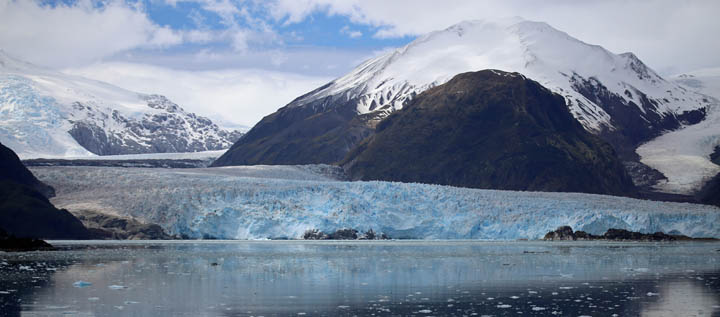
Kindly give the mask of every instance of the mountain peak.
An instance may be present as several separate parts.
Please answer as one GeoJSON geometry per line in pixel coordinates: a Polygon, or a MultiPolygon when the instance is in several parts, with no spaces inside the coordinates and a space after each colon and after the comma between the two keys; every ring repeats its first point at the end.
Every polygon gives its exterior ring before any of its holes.
{"type": "Polygon", "coordinates": [[[632,156],[636,145],[664,131],[679,128],[677,116],[709,106],[708,101],[702,96],[663,79],[632,54],[615,54],[598,45],[586,43],[543,22],[532,21],[516,18],[460,22],[445,29],[423,35],[405,46],[366,61],[347,74],[294,100],[274,114],[266,117],[252,129],[231,150],[233,154],[222,157],[217,163],[230,165],[235,161],[244,164],[280,164],[333,163],[374,130],[376,125],[393,112],[401,109],[423,91],[444,84],[457,74],[487,69],[519,73],[563,97],[571,114],[585,129],[598,135],[609,134],[617,135],[617,150],[632,156]],[[302,129],[303,140],[292,139],[302,129]],[[313,143],[315,140],[326,140],[323,144],[313,143]],[[319,121],[312,125],[309,117],[319,121]],[[317,159],[320,152],[328,156],[317,159]]]}

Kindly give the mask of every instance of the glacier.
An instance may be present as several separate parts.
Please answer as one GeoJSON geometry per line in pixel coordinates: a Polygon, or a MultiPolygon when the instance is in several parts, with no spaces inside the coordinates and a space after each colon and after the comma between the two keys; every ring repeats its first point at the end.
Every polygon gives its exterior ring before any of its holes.
{"type": "Polygon", "coordinates": [[[706,96],[709,103],[706,107],[706,119],[698,124],[685,126],[680,129],[668,132],[642,145],[636,149],[636,153],[641,157],[641,162],[663,173],[667,178],[654,186],[658,191],[689,195],[702,188],[705,183],[720,172],[720,166],[710,161],[710,155],[720,143],[720,68],[697,70],[696,71],[669,77],[675,82],[690,90],[706,96]]]}
{"type": "Polygon", "coordinates": [[[317,229],[327,232],[345,228],[383,232],[394,238],[435,239],[483,239],[488,240],[537,239],[559,226],[565,225],[599,235],[609,228],[619,228],[648,233],[660,231],[698,237],[720,237],[720,208],[698,204],[659,202],[620,197],[574,193],[525,192],[473,189],[434,185],[386,182],[342,182],[340,168],[324,165],[304,166],[245,166],[182,170],[164,169],[80,167],[32,167],[32,172],[42,181],[56,188],[58,194],[52,201],[56,206],[70,210],[92,210],[161,225],[168,233],[195,238],[246,239],[299,238],[307,229],[317,229]]]}

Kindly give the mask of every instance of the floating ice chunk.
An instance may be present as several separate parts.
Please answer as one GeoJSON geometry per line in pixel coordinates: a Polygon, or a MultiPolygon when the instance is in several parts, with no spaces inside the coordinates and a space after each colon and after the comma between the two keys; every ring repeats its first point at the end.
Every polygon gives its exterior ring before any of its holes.
{"type": "Polygon", "coordinates": [[[92,283],[90,282],[80,280],[73,283],[73,286],[77,288],[82,288],[87,287],[92,285],[92,283]]]}
{"type": "Polygon", "coordinates": [[[532,307],[532,310],[535,311],[543,311],[547,309],[544,307],[534,306],[536,307],[532,307]]]}
{"type": "Polygon", "coordinates": [[[428,314],[433,312],[432,311],[428,309],[422,309],[424,310],[419,310],[418,313],[428,314]]]}
{"type": "Polygon", "coordinates": [[[109,289],[114,290],[121,290],[126,289],[126,287],[121,285],[112,285],[108,286],[109,289]]]}
{"type": "Polygon", "coordinates": [[[98,301],[101,299],[98,297],[90,297],[89,296],[88,301],[98,301]]]}
{"type": "Polygon", "coordinates": [[[660,294],[658,293],[648,292],[646,295],[650,297],[653,296],[659,296],[660,294]]]}
{"type": "Polygon", "coordinates": [[[511,305],[507,304],[500,304],[502,305],[498,305],[495,307],[505,309],[513,307],[511,305]]]}

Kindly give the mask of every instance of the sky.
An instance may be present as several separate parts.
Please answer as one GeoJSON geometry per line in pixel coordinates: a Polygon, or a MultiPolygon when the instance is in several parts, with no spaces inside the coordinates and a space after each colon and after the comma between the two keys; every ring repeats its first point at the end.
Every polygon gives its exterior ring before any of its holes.
{"type": "Polygon", "coordinates": [[[518,16],[529,20],[542,21],[583,41],[600,45],[616,53],[631,51],[660,74],[667,75],[720,66],[720,41],[716,40],[720,25],[720,0],[694,1],[656,0],[634,1],[606,0],[601,1],[549,0],[545,1],[519,0],[486,1],[482,0],[409,1],[369,0],[5,0],[0,0],[0,49],[29,62],[108,82],[133,91],[164,94],[186,109],[211,118],[228,127],[250,126],[298,96],[346,73],[365,60],[409,43],[420,35],[467,20],[479,20],[518,16]]]}

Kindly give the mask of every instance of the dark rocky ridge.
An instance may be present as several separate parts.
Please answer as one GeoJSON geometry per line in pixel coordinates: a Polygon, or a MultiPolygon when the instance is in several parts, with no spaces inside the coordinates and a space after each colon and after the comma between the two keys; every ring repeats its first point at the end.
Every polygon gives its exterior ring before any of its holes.
{"type": "Polygon", "coordinates": [[[1,144],[0,145],[0,171],[0,182],[12,182],[23,185],[44,195],[45,197],[50,198],[54,196],[55,192],[53,188],[39,181],[23,164],[15,153],[10,149],[1,144]]]}
{"type": "Polygon", "coordinates": [[[715,241],[718,239],[710,238],[692,238],[684,235],[668,234],[661,232],[650,233],[648,234],[620,229],[609,229],[602,235],[593,235],[583,231],[575,231],[569,226],[561,226],[554,231],[550,231],[544,236],[543,240],[548,240],[552,241],[557,240],[565,240],[569,241],[582,240],[601,240],[624,241],[681,241],[692,240],[715,241]]]}
{"type": "Polygon", "coordinates": [[[12,150],[0,144],[0,228],[11,235],[23,238],[66,239],[85,239],[89,237],[89,233],[79,220],[66,210],[58,210],[48,200],[46,191],[45,195],[37,189],[43,190],[49,186],[40,183],[22,163],[12,150]]]}
{"type": "Polygon", "coordinates": [[[154,168],[201,168],[208,167],[212,162],[212,160],[180,159],[148,159],[126,160],[104,160],[94,159],[90,160],[78,159],[66,160],[68,159],[29,159],[22,162],[29,167],[56,166],[84,166],[107,167],[131,167],[154,168]]]}
{"type": "Polygon", "coordinates": [[[214,162],[211,166],[248,165],[266,164],[273,165],[319,164],[331,164],[339,161],[357,144],[372,133],[374,123],[380,120],[376,114],[358,115],[355,109],[356,100],[350,100],[341,105],[331,104],[332,99],[328,97],[300,107],[286,106],[274,113],[265,117],[241,138],[225,153],[214,162]]]}
{"type": "Polygon", "coordinates": [[[133,219],[128,219],[90,211],[73,211],[73,213],[90,231],[93,239],[122,240],[167,240],[175,239],[177,238],[169,235],[158,224],[145,224],[133,219]]]}
{"type": "Polygon", "coordinates": [[[572,117],[562,97],[551,92],[539,84],[517,73],[508,73],[492,70],[458,74],[447,83],[427,90],[420,94],[402,109],[393,113],[379,124],[375,134],[350,152],[341,164],[353,179],[428,183],[479,188],[518,190],[582,192],[621,195],[634,195],[635,188],[611,146],[588,132],[572,117]]]}
{"type": "Polygon", "coordinates": [[[720,165],[720,145],[718,146],[716,146],[713,153],[711,153],[710,158],[712,162],[718,165],[720,165]]]}

